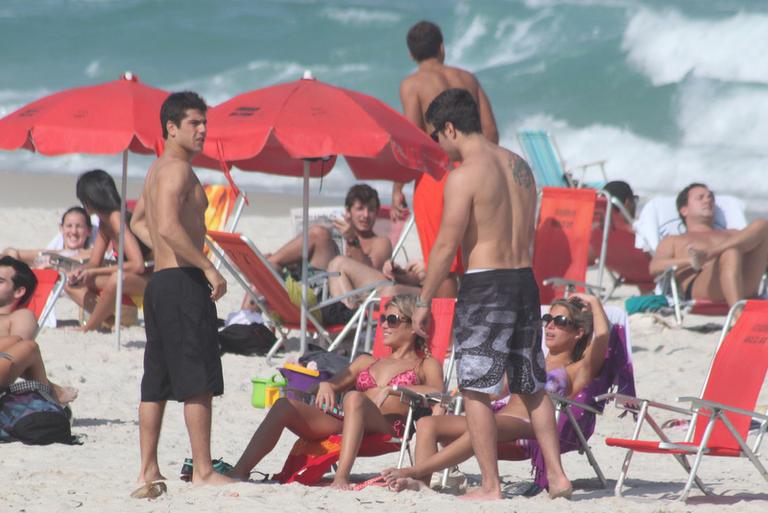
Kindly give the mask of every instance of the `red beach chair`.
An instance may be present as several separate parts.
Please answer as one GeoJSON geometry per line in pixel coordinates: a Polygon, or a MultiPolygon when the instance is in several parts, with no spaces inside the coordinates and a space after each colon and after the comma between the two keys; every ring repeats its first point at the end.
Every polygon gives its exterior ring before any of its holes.
{"type": "Polygon", "coordinates": [[[616,396],[616,406],[637,414],[638,418],[632,439],[607,438],[606,445],[628,449],[614,493],[621,495],[624,481],[634,452],[665,454],[673,456],[689,475],[679,499],[685,501],[694,482],[705,494],[709,494],[696,474],[704,456],[747,457],[768,482],[768,472],[758,458],[756,453],[768,424],[768,416],[754,411],[768,368],[768,301],[741,301],[731,308],[725,326],[729,326],[735,312],[743,306],[743,311],[729,332],[724,328],[700,397],[680,397],[678,401],[691,403],[690,409],[662,404],[654,401],[616,396]],[[692,416],[686,439],[677,443],[670,441],[649,412],[651,407],[692,416]],[[752,448],[746,444],[752,418],[761,421],[761,430],[752,448]],[[641,428],[646,421],[658,437],[660,441],[639,439],[641,428]],[[687,455],[696,455],[692,466],[688,463],[687,455]]]}
{"type": "MultiPolygon", "coordinates": [[[[300,329],[301,311],[292,301],[284,281],[273,268],[266,258],[246,236],[236,233],[209,231],[207,243],[212,252],[223,264],[260,307],[263,315],[271,321],[276,329],[278,339],[266,356],[269,362],[288,336],[288,331],[300,329]],[[253,291],[255,286],[263,296],[253,291]]],[[[341,333],[346,325],[340,324],[325,326],[311,313],[326,305],[340,301],[344,297],[337,297],[320,303],[309,309],[307,330],[323,338],[329,345],[333,343],[331,333],[341,333]]],[[[376,282],[366,287],[352,292],[357,293],[376,288],[390,282],[376,282]]]]}
{"type": "MultiPolygon", "coordinates": [[[[295,482],[307,485],[316,485],[339,459],[342,435],[333,435],[321,441],[312,441],[300,439],[295,443],[280,473],[272,477],[284,484],[295,482]]],[[[408,402],[410,406],[402,437],[379,434],[364,436],[357,457],[367,457],[399,452],[398,468],[402,467],[407,450],[413,420],[414,408],[422,404],[423,397],[406,391],[401,391],[401,401],[408,402]]],[[[442,363],[447,355],[450,342],[455,302],[455,298],[434,298],[432,304],[432,319],[429,343],[432,356],[442,363]]],[[[382,328],[378,325],[372,354],[378,358],[386,356],[388,349],[384,346],[382,328]]],[[[453,352],[445,375],[444,384],[449,382],[453,362],[453,352]]],[[[385,310],[388,298],[381,298],[380,312],[385,310]]]]}
{"type": "Polygon", "coordinates": [[[51,269],[35,269],[33,270],[38,282],[34,292],[26,304],[22,306],[31,310],[34,314],[38,324],[37,334],[54,308],[55,304],[62,292],[66,283],[66,277],[63,272],[51,269]]]}
{"type": "MultiPolygon", "coordinates": [[[[539,286],[541,304],[548,304],[560,294],[558,289],[599,290],[599,286],[587,284],[585,280],[589,259],[590,240],[597,198],[604,193],[593,189],[584,189],[543,187],[541,193],[533,256],[533,269],[539,286]]],[[[602,257],[598,263],[598,268],[603,269],[602,257]]]]}

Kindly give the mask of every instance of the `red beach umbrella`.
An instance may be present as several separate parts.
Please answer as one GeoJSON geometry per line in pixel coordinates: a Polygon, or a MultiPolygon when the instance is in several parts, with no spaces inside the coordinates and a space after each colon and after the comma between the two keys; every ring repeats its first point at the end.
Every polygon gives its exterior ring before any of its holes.
{"type": "MultiPolygon", "coordinates": [[[[162,130],[159,116],[161,105],[170,93],[141,83],[135,75],[127,71],[120,79],[97,85],[69,89],[49,95],[24,106],[0,120],[0,150],[26,149],[50,156],[72,153],[103,154],[123,153],[121,223],[118,254],[118,288],[116,310],[116,328],[118,349],[120,344],[120,303],[122,295],[122,270],[124,241],[127,159],[128,151],[141,154],[161,154],[163,145],[162,130]]],[[[219,168],[218,161],[199,156],[194,164],[212,168],[219,168]]]]}
{"type": "Polygon", "coordinates": [[[242,94],[211,109],[208,114],[208,131],[204,153],[246,171],[259,171],[276,174],[304,177],[304,192],[301,351],[306,349],[306,291],[309,176],[322,177],[331,170],[338,155],[345,157],[354,175],[360,179],[382,179],[403,182],[411,181],[424,172],[440,178],[448,163],[448,157],[435,142],[403,116],[376,98],[315,80],[308,71],[302,80],[272,86],[242,94]]]}

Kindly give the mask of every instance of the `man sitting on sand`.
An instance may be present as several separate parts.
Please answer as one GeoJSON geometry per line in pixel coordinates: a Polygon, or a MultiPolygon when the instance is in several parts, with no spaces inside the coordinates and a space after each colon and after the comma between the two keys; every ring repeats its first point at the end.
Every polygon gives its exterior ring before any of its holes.
{"type": "Polygon", "coordinates": [[[649,267],[651,274],[658,275],[673,266],[677,266],[675,277],[683,290],[685,299],[706,299],[716,301],[726,301],[730,307],[739,300],[754,296],[758,293],[759,283],[768,263],[768,221],[761,219],[755,220],[742,230],[719,230],[714,227],[715,203],[714,193],[704,184],[692,182],[678,194],[676,202],[678,212],[688,230],[684,234],[667,236],[660,242],[649,267]]]}
{"type": "Polygon", "coordinates": [[[0,259],[0,390],[5,389],[20,377],[50,386],[58,401],[63,404],[73,401],[77,396],[78,391],[70,387],[62,387],[51,382],[47,376],[38,344],[32,340],[37,329],[37,324],[33,312],[23,307],[32,295],[37,285],[37,279],[28,264],[9,256],[5,256],[0,259]]]}

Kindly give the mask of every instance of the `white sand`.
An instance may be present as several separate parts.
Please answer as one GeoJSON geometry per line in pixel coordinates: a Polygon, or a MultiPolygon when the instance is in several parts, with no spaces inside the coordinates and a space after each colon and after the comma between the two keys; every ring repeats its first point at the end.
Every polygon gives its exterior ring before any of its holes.
{"type": "MultiPolygon", "coordinates": [[[[602,490],[584,457],[573,452],[564,456],[564,465],[576,488],[572,502],[550,500],[544,495],[484,504],[467,504],[449,495],[407,492],[396,494],[377,488],[345,493],[317,487],[246,484],[216,488],[196,488],[177,479],[182,460],[190,454],[180,404],[168,404],[160,450],[160,464],[168,480],[169,493],[154,501],[131,500],[128,496],[134,487],[139,463],[137,411],[145,334],[142,327],[123,331],[123,347],[117,352],[113,335],[72,333],[59,329],[45,329],[39,337],[49,374],[54,381],[79,387],[81,395],[74,404],[74,433],[84,436],[84,445],[34,447],[17,443],[0,446],[0,511],[48,512],[67,511],[95,512],[112,511],[344,511],[452,512],[477,511],[625,511],[766,511],[768,507],[768,486],[746,459],[706,458],[698,475],[719,495],[707,497],[694,488],[688,506],[670,500],[683,486],[685,475],[671,457],[635,455],[626,498],[613,498],[612,489],[602,490]]],[[[634,316],[631,321],[638,395],[670,402],[683,395],[698,395],[718,336],[664,327],[649,316],[634,316]]],[[[266,411],[250,407],[251,377],[272,375],[263,358],[224,355],[225,394],[214,401],[212,455],[234,463],[266,411]]],[[[38,247],[45,244],[54,233],[58,216],[70,202],[65,199],[25,209],[4,202],[0,208],[0,246],[38,247]]],[[[597,458],[613,487],[624,452],[604,445],[607,436],[630,437],[634,423],[629,418],[619,419],[617,410],[608,407],[591,440],[597,458]]],[[[252,204],[240,227],[266,251],[276,248],[290,229],[286,210],[270,211],[259,215],[260,198],[252,193],[252,204]]],[[[396,464],[396,454],[358,460],[352,472],[358,480],[369,478],[382,468],[396,464]]],[[[278,472],[295,438],[287,432],[275,450],[257,466],[258,471],[278,472]]],[[[500,462],[502,477],[509,482],[530,480],[529,462],[500,462]]],[[[220,317],[238,306],[243,292],[229,277],[230,291],[218,304],[220,317]]],[[[61,299],[56,309],[59,319],[73,319],[77,313],[69,299],[61,299]]],[[[689,316],[684,324],[722,323],[722,318],[689,316]]],[[[460,466],[473,479],[480,477],[476,464],[472,460],[460,466]]],[[[619,300],[637,292],[628,287],[619,290],[619,300]]],[[[418,254],[416,238],[409,240],[410,255],[418,254]]],[[[768,394],[764,392],[759,403],[763,409],[768,405],[768,394]]],[[[17,176],[14,181],[21,186],[29,182],[17,176]]],[[[682,431],[670,431],[671,436],[682,437],[682,431]]],[[[57,193],[48,189],[47,198],[57,193]]]]}

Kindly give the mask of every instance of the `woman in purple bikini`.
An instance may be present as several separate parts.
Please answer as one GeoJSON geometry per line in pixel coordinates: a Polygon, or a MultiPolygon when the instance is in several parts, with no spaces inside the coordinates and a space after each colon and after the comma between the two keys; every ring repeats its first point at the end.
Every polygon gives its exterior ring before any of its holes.
{"type": "Polygon", "coordinates": [[[276,402],[254,434],[230,476],[247,480],[251,471],[275,446],[285,428],[302,438],[309,440],[322,440],[333,434],[342,434],[342,444],[338,467],[332,486],[341,489],[350,489],[349,477],[364,434],[383,434],[400,435],[408,406],[389,394],[393,386],[407,386],[412,390],[422,393],[442,391],[442,366],[430,356],[426,341],[415,334],[411,322],[416,300],[415,296],[400,295],[393,298],[387,303],[385,314],[381,317],[384,344],[392,349],[391,355],[377,360],[369,355],[361,355],[346,369],[327,381],[319,383],[314,406],[293,399],[281,398],[276,402]],[[346,391],[339,410],[337,396],[346,391]]]}
{"type": "MultiPolygon", "coordinates": [[[[545,343],[549,351],[545,359],[547,372],[546,391],[573,398],[599,374],[605,360],[609,340],[610,328],[608,320],[600,302],[596,297],[584,294],[576,294],[567,299],[557,299],[551,305],[549,313],[542,316],[545,343]]],[[[428,487],[433,472],[455,465],[472,457],[473,453],[465,417],[440,415],[421,418],[417,424],[415,463],[413,467],[398,469],[385,469],[382,473],[390,487],[397,491],[408,489],[416,490],[428,487]],[[447,446],[438,453],[438,442],[447,446]]],[[[494,404],[496,422],[498,429],[498,442],[522,441],[535,438],[527,411],[519,397],[513,394],[505,397],[494,404]]]]}

